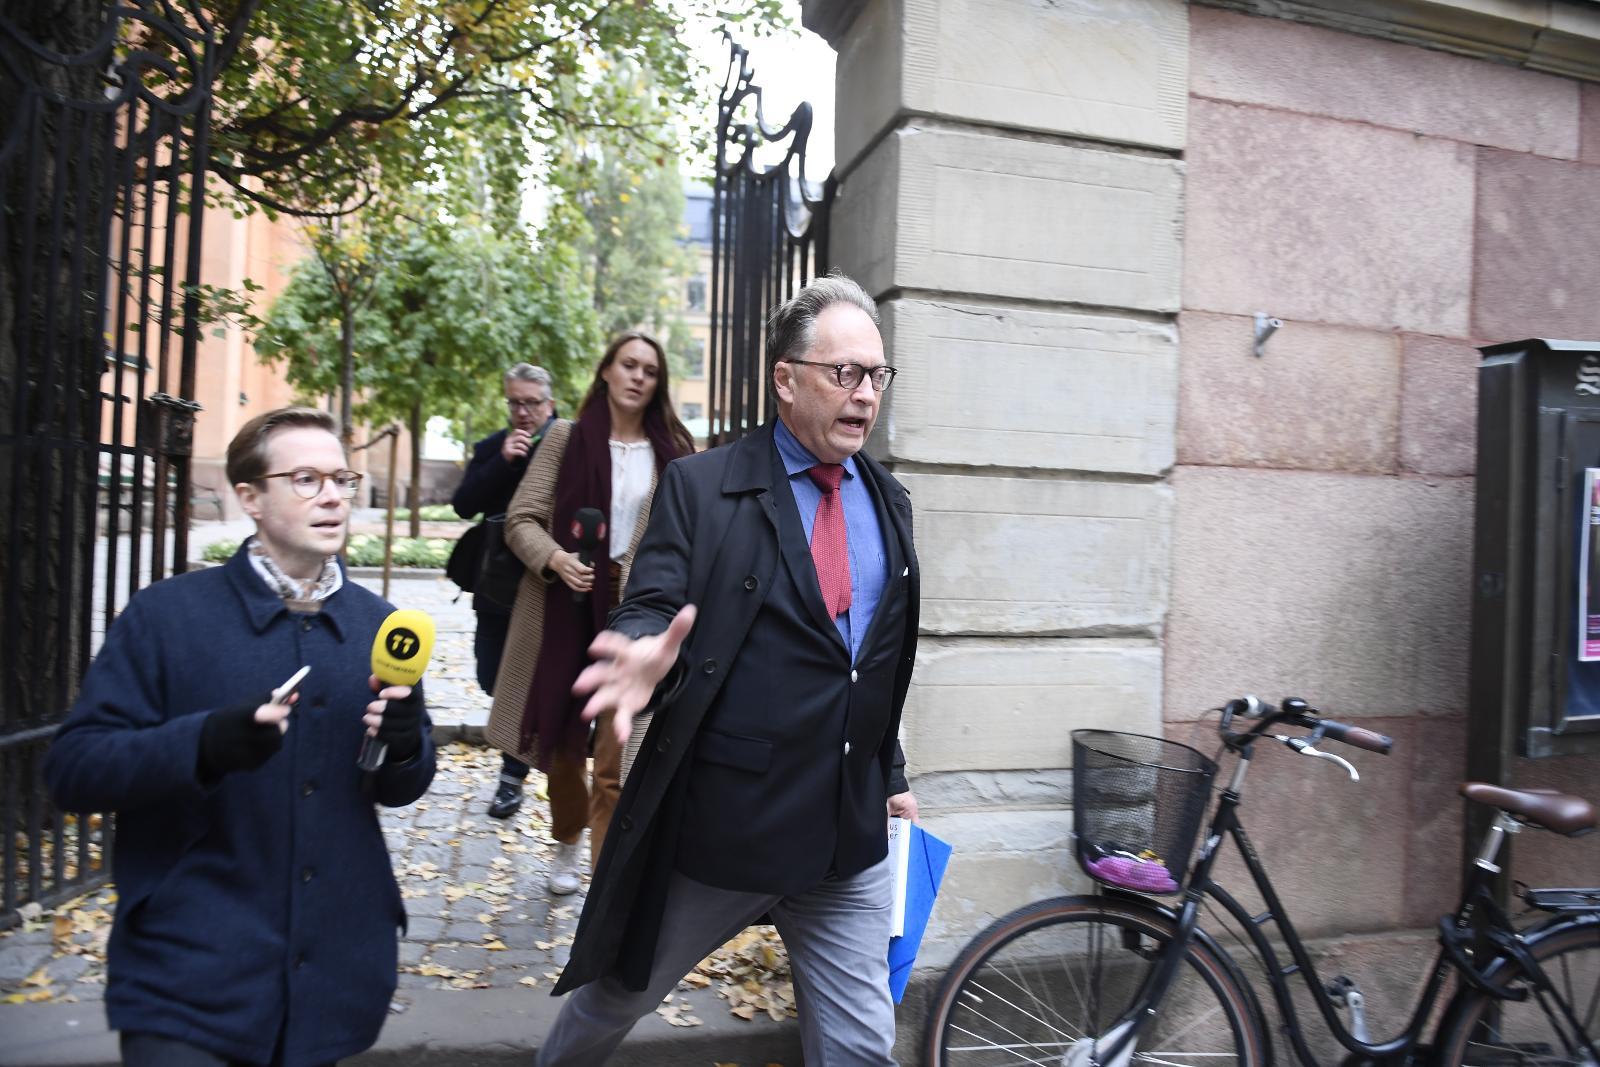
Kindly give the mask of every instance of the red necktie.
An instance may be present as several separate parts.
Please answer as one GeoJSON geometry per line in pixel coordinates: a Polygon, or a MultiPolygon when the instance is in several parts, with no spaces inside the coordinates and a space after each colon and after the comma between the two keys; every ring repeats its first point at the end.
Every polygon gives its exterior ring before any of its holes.
{"type": "Polygon", "coordinates": [[[847,533],[839,488],[845,469],[839,464],[818,464],[806,472],[823,492],[815,514],[811,542],[811,550],[825,606],[831,618],[837,618],[849,609],[851,602],[851,588],[847,533]]]}

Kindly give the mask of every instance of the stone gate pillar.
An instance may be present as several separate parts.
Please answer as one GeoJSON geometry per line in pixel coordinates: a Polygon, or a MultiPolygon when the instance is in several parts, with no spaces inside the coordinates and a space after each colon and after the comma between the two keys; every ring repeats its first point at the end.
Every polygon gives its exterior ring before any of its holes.
{"type": "Polygon", "coordinates": [[[890,360],[903,371],[887,398],[872,448],[911,490],[923,576],[923,636],[903,741],[928,826],[957,849],[924,956],[936,968],[988,919],[1021,903],[1084,885],[1069,856],[1071,729],[1101,727],[1159,733],[1172,500],[1167,478],[1174,459],[1188,37],[1186,4],[1176,0],[805,0],[803,21],[838,50],[836,143],[840,189],[832,220],[833,261],[881,301],[890,360]]]}

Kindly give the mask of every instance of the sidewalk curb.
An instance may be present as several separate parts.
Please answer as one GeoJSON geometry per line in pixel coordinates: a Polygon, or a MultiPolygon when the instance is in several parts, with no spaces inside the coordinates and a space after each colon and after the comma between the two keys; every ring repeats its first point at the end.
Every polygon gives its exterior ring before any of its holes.
{"type": "MultiPolygon", "coordinates": [[[[432,579],[445,577],[446,572],[443,568],[409,567],[392,566],[391,571],[391,580],[402,579],[432,579]]],[[[345,570],[349,576],[357,578],[382,578],[383,570],[382,566],[350,566],[345,570]]]]}
{"type": "MultiPolygon", "coordinates": [[[[374,1048],[340,1062],[356,1067],[473,1067],[515,1063],[526,1067],[564,1002],[550,996],[547,988],[462,991],[402,990],[397,995],[407,1010],[389,1016],[374,1048]]],[[[730,1016],[725,1003],[709,990],[674,994],[675,1000],[690,1000],[703,1025],[675,1028],[654,1014],[642,1019],[609,1062],[607,1067],[707,1067],[718,1062],[802,1065],[798,1022],[792,1018],[777,1023],[762,1017],[747,1022],[730,1016]]],[[[0,1067],[119,1067],[117,1036],[107,1030],[102,1002],[0,1008],[7,1039],[0,1043],[0,1067]]]]}
{"type": "MultiPolygon", "coordinates": [[[[402,989],[395,994],[406,1010],[389,1016],[374,1048],[341,1062],[357,1067],[493,1067],[512,1063],[527,1067],[563,1004],[542,983],[540,989],[500,988],[467,991],[402,989]]],[[[717,1063],[804,1067],[798,1020],[774,1021],[760,1015],[748,1022],[734,1017],[712,989],[672,993],[675,1002],[686,1002],[703,1025],[675,1028],[654,1013],[642,1019],[608,1063],[608,1067],[710,1067],[717,1063]]],[[[119,1067],[116,1036],[106,1030],[103,1002],[93,1002],[0,1007],[0,1026],[7,1038],[0,1042],[0,1067],[119,1067]]],[[[922,1028],[928,1005],[942,971],[915,975],[898,1010],[897,1059],[907,1067],[920,1063],[922,1028]]]]}
{"type": "Polygon", "coordinates": [[[431,733],[434,744],[438,747],[457,741],[477,746],[489,746],[485,733],[486,728],[483,724],[465,723],[434,723],[431,733]]]}
{"type": "MultiPolygon", "coordinates": [[[[413,1005],[404,1013],[390,1017],[376,1047],[347,1061],[353,1067],[472,1067],[514,1063],[526,1067],[543,1036],[547,1035],[564,1000],[550,997],[547,990],[494,989],[470,992],[412,991],[413,1005]]],[[[799,1023],[791,1018],[778,1023],[762,1017],[747,1022],[729,1015],[726,1003],[708,990],[690,994],[674,993],[674,1000],[690,1000],[703,1025],[675,1028],[653,1013],[640,1021],[608,1063],[608,1067],[709,1067],[716,1062],[801,1066],[799,1023]]]]}

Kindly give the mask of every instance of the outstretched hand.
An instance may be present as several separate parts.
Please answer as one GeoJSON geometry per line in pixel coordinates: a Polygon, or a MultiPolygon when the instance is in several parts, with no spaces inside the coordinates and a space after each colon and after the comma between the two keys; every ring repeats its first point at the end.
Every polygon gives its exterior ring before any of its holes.
{"type": "Polygon", "coordinates": [[[646,709],[657,686],[676,662],[680,648],[693,627],[697,610],[692,604],[678,610],[665,632],[635,639],[610,630],[600,633],[587,650],[596,660],[579,675],[572,688],[573,694],[590,696],[582,712],[584,720],[592,720],[607,712],[614,712],[613,723],[619,744],[625,745],[631,735],[634,716],[646,709]]]}

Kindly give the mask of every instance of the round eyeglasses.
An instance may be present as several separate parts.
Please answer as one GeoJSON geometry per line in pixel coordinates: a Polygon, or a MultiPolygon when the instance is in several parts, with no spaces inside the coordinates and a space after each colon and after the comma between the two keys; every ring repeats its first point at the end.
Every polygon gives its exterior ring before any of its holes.
{"type": "Polygon", "coordinates": [[[306,499],[315,498],[321,491],[324,482],[332,480],[342,496],[347,499],[354,498],[364,477],[361,473],[345,469],[332,472],[324,472],[311,468],[297,468],[290,471],[263,475],[261,479],[286,478],[290,487],[297,496],[306,499]]]}
{"type": "Polygon", "coordinates": [[[869,368],[857,363],[843,363],[835,364],[793,359],[785,361],[791,363],[819,367],[832,370],[839,385],[845,389],[854,390],[866,379],[870,378],[874,391],[881,393],[888,388],[897,373],[897,369],[885,365],[869,368]]]}

